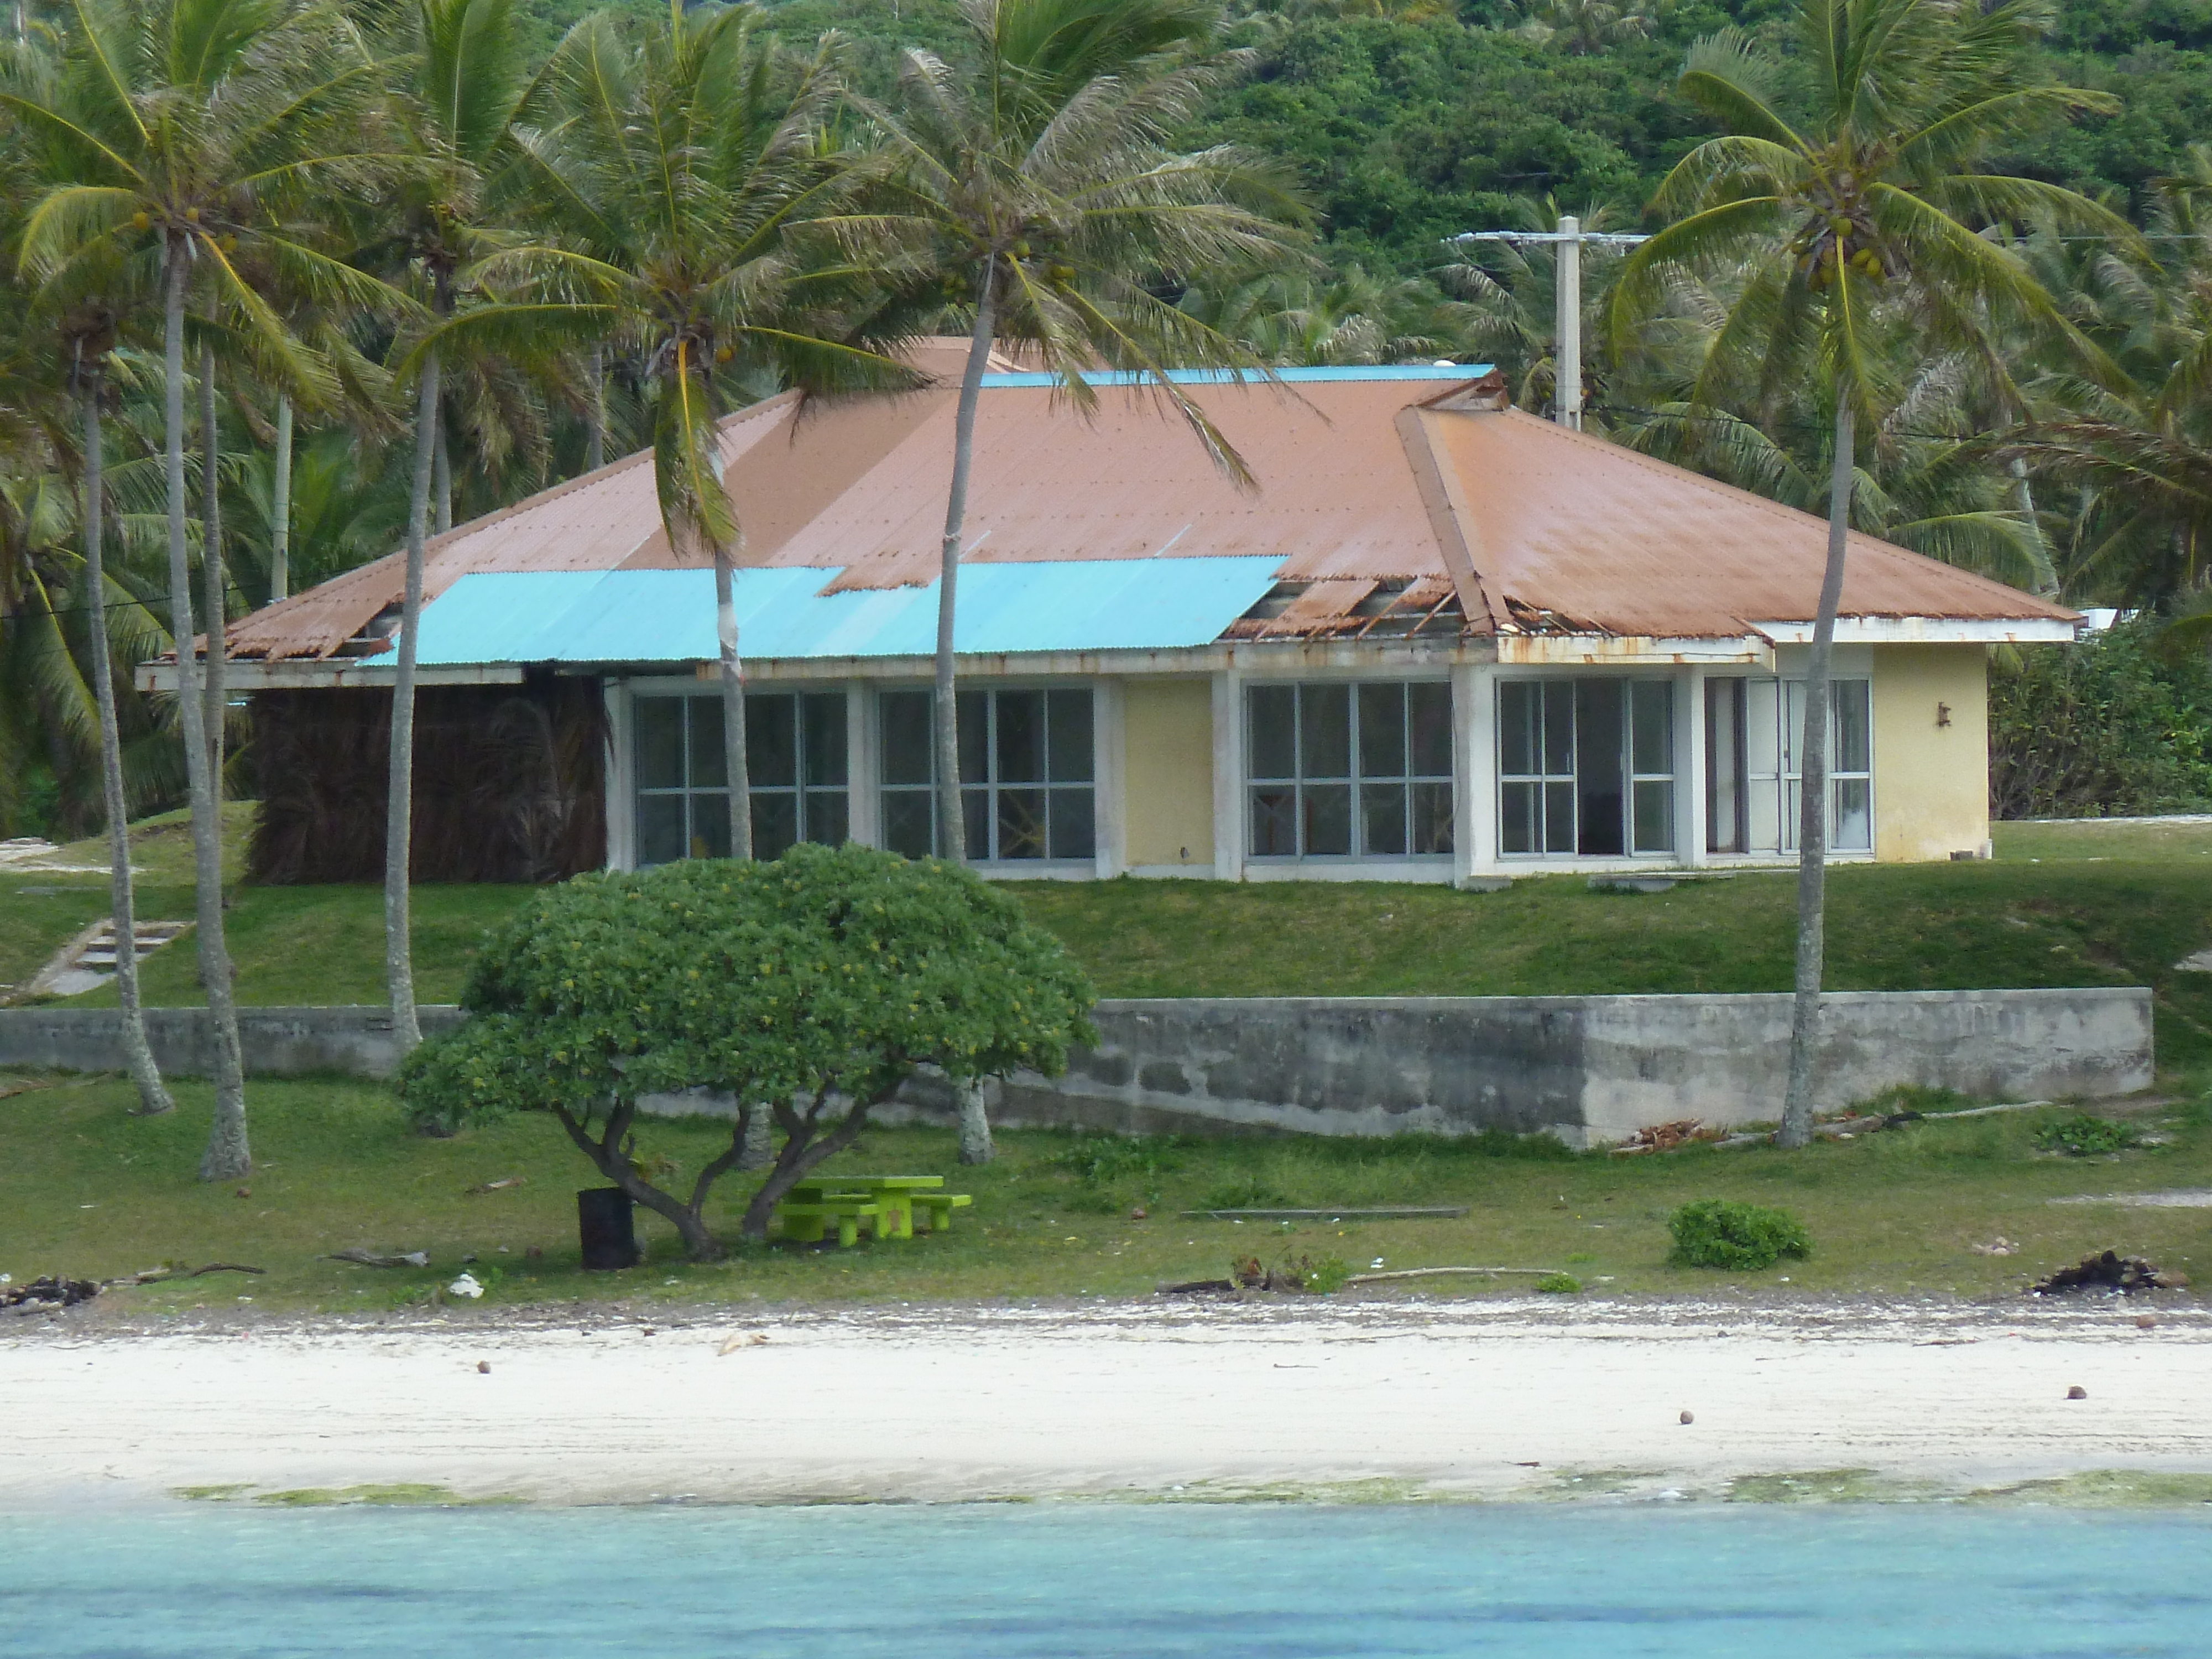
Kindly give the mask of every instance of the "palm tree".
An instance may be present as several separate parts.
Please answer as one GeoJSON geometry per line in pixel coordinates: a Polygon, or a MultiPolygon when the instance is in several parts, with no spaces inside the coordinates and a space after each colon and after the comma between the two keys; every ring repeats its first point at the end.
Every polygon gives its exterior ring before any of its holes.
{"type": "MultiPolygon", "coordinates": [[[[314,192],[368,188],[393,160],[380,145],[375,67],[343,12],[316,0],[270,0],[242,10],[232,0],[72,0],[61,68],[49,86],[0,89],[0,101],[63,158],[24,228],[24,262],[63,293],[82,270],[120,260],[158,277],[162,313],[165,459],[171,629],[177,646],[177,696],[192,810],[199,962],[214,1032],[216,1109],[201,1177],[230,1179],[251,1169],[231,969],[223,932],[219,786],[211,767],[192,617],[185,447],[185,319],[196,278],[208,316],[232,331],[265,379],[312,398],[322,395],[329,374],[300,344],[240,264],[240,249],[301,291],[360,304],[377,298],[380,286],[314,246],[307,223],[314,192]]],[[[209,667],[218,673],[222,618],[208,618],[209,667]]]]}
{"type": "MultiPolygon", "coordinates": [[[[416,0],[406,12],[410,82],[401,102],[411,149],[423,164],[401,185],[396,234],[386,240],[401,264],[421,270],[433,316],[451,317],[460,296],[474,285],[474,263],[506,241],[486,224],[489,179],[514,147],[514,125],[529,84],[511,0],[416,0]]],[[[451,495],[441,422],[442,354],[434,340],[416,356],[416,400],[402,611],[390,726],[385,892],[387,988],[396,1040],[404,1054],[420,1043],[411,964],[410,878],[412,765],[418,628],[422,599],[424,543],[434,483],[440,532],[451,526],[451,495]]]]}
{"type": "Polygon", "coordinates": [[[1286,261],[1297,206],[1290,189],[1266,166],[1232,146],[1179,154],[1168,141],[1198,112],[1206,95],[1248,68],[1248,52],[1203,54],[1220,16],[1212,0],[962,0],[973,61],[960,70],[923,51],[908,52],[902,69],[900,110],[859,99],[898,169],[884,212],[850,222],[848,235],[884,237],[903,247],[957,296],[969,319],[969,344],[957,406],[953,462],[941,554],[933,723],[939,854],[965,859],[953,665],[957,587],[981,380],[998,340],[1022,342],[1079,410],[1097,405],[1084,371],[1100,365],[1139,371],[1171,403],[1231,477],[1249,483],[1242,460],[1206,416],[1166,374],[1170,368],[1259,368],[1255,352],[1161,297],[1153,286],[1217,270],[1255,270],[1286,261]]]}
{"type": "Polygon", "coordinates": [[[665,18],[634,23],[606,12],[577,24],[545,68],[531,101],[525,173],[539,215],[558,229],[564,248],[521,247],[486,255],[478,267],[487,283],[529,277],[538,295],[489,302],[454,316],[428,337],[426,346],[544,349],[549,341],[623,348],[641,365],[649,401],[657,497],[671,548],[681,560],[711,559],[715,579],[730,857],[750,858],[752,834],[733,571],[744,542],[738,513],[722,482],[717,422],[761,376],[821,393],[912,381],[913,376],[880,349],[870,268],[853,260],[810,262],[795,252],[789,233],[836,207],[856,182],[852,157],[830,149],[823,135],[838,97],[829,40],[811,61],[795,61],[760,29],[757,9],[743,5],[692,15],[673,0],[665,18]]]}
{"type": "Polygon", "coordinates": [[[116,982],[123,1020],[123,1043],[128,1070],[139,1093],[141,1115],[157,1115],[174,1109],[146,1037],[137,969],[135,907],[126,801],[110,647],[104,557],[105,534],[102,419],[103,361],[113,341],[114,318],[105,306],[77,307],[64,325],[82,409],[82,440],[84,580],[93,679],[99,724],[103,796],[111,857],[111,933],[115,943],[116,982]]]}
{"type": "Polygon", "coordinates": [[[2042,331],[2065,337],[2086,360],[2100,356],[2068,325],[2016,252],[1975,232],[1998,222],[2069,225],[2131,240],[2125,222],[2073,192],[2045,183],[1976,170],[1993,147],[2057,116],[2117,106],[2112,100],[2063,86],[2030,84],[2025,48],[2043,15],[2033,0],[2013,0],[1987,11],[1935,0],[1809,0],[1799,15],[1796,60],[1777,61],[1741,32],[1727,29],[1693,47],[1678,89],[1729,131],[1686,155],[1663,182],[1654,205],[1682,216],[1630,257],[1615,292],[1611,323],[1616,357],[1629,358],[1639,320],[1657,311],[1670,282],[1731,271],[1735,301],[1717,331],[1689,401],[1701,408],[1727,404],[1732,393],[1771,407],[1796,383],[1821,386],[1834,410],[1828,472],[1829,544],[1806,678],[1795,1013],[1781,1145],[1808,1140],[1822,976],[1830,663],[1856,470],[1856,423],[1895,399],[1896,372],[1876,351],[1883,314],[1901,311],[1923,348],[1978,349],[1997,327],[2042,331]]]}
{"type": "Polygon", "coordinates": [[[1317,367],[1427,362],[1472,349],[1471,337],[1483,319],[1474,306],[1446,299],[1425,279],[1377,277],[1356,263],[1325,282],[1301,271],[1274,270],[1240,282],[1193,286],[1181,299],[1179,307],[1243,344],[1270,366],[1317,367]]]}

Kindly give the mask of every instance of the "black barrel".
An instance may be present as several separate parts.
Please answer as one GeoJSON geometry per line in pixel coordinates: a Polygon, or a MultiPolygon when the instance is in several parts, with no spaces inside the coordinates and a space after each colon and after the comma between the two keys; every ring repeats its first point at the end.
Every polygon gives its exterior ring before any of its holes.
{"type": "Polygon", "coordinates": [[[578,1190],[577,1201],[581,1246],[581,1266],[587,1270],[617,1270],[636,1266],[641,1255],[635,1234],[633,1200],[627,1193],[617,1187],[578,1190]]]}

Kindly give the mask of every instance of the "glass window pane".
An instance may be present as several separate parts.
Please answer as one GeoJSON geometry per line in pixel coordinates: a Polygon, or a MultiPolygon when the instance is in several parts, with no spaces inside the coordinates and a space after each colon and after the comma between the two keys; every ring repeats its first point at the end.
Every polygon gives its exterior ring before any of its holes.
{"type": "MultiPolygon", "coordinates": [[[[956,694],[957,733],[960,781],[964,785],[987,783],[989,780],[989,694],[982,692],[960,692],[956,694]]],[[[982,856],[972,844],[969,849],[971,856],[982,856]]]]}
{"type": "Polygon", "coordinates": [[[1575,683],[1570,680],[1552,680],[1540,683],[1542,693],[1540,744],[1543,775],[1556,777],[1573,776],[1576,735],[1574,724],[1575,683]]]}
{"type": "MultiPolygon", "coordinates": [[[[1351,776],[1351,687],[1344,685],[1310,685],[1299,687],[1301,777],[1337,779],[1351,776]]],[[[1345,806],[1346,828],[1349,823],[1349,799],[1345,806]]]]}
{"type": "Polygon", "coordinates": [[[641,788],[676,788],[684,785],[683,699],[672,697],[640,698],[634,706],[637,786],[641,788]]]}
{"type": "Polygon", "coordinates": [[[1832,846],[1838,851],[1863,851],[1871,850],[1870,782],[1865,778],[1838,780],[1834,785],[1835,817],[1832,832],[1832,846]]]}
{"type": "Polygon", "coordinates": [[[1863,680],[1837,681],[1832,687],[1835,738],[1831,769],[1833,773],[1863,773],[1870,770],[1870,750],[1869,683],[1863,680]]]}
{"type": "Polygon", "coordinates": [[[1780,738],[1782,771],[1789,775],[1796,775],[1801,771],[1806,685],[1801,680],[1783,683],[1783,712],[1780,738]]]}
{"type": "Polygon", "coordinates": [[[1540,707],[1540,689],[1534,682],[1509,680],[1499,684],[1499,769],[1503,775],[1528,775],[1534,772],[1538,749],[1534,733],[1540,707]]]}
{"type": "Polygon", "coordinates": [[[1249,729],[1249,774],[1254,780],[1292,778],[1296,776],[1295,743],[1296,690],[1287,686],[1251,687],[1248,691],[1249,729]]]}
{"type": "Polygon", "coordinates": [[[833,846],[842,845],[849,837],[849,811],[848,792],[842,790],[807,790],[805,798],[803,831],[805,839],[833,846]]]}
{"type": "Polygon", "coordinates": [[[1406,687],[1401,684],[1370,685],[1358,687],[1358,701],[1359,772],[1363,778],[1384,779],[1403,777],[1407,771],[1406,687]]]}
{"type": "Polygon", "coordinates": [[[708,793],[699,793],[690,795],[690,857],[720,859],[730,857],[729,793],[726,789],[708,793]]]}
{"type": "Polygon", "coordinates": [[[745,699],[746,757],[749,785],[755,787],[789,787],[796,786],[798,760],[795,730],[796,699],[788,694],[750,695],[745,699]]]}
{"type": "Polygon", "coordinates": [[[1049,857],[1059,860],[1090,860],[1096,856],[1095,802],[1093,790],[1086,788],[1056,788],[1049,791],[1049,857]]]}
{"type": "Polygon", "coordinates": [[[1429,682],[1412,684],[1407,689],[1411,766],[1413,775],[1448,778],[1454,775],[1452,700],[1451,687],[1446,683],[1429,682]]]}
{"type": "Polygon", "coordinates": [[[1632,687],[1631,771],[1638,775],[1671,775],[1674,769],[1672,752],[1674,685],[1668,681],[1638,681],[1632,687]]]}
{"type": "Polygon", "coordinates": [[[1571,781],[1543,785],[1542,849],[1547,854],[1571,854],[1576,851],[1576,788],[1571,781]]]}
{"type": "Polygon", "coordinates": [[[933,848],[932,798],[927,790],[886,790],[881,794],[884,844],[890,850],[914,858],[930,855],[933,848]]]}
{"type": "Polygon", "coordinates": [[[1454,814],[1451,784],[1440,782],[1427,782],[1411,785],[1411,852],[1416,854],[1449,854],[1454,848],[1454,814]]]}
{"type": "Polygon", "coordinates": [[[751,796],[751,815],[755,858],[765,860],[777,858],[798,839],[797,798],[793,793],[758,792],[751,796]]]}
{"type": "Polygon", "coordinates": [[[1046,791],[1041,787],[1000,788],[997,793],[998,859],[1042,859],[1046,854],[1046,791]]]}
{"type": "Polygon", "coordinates": [[[1301,791],[1304,856],[1346,856],[1352,852],[1351,791],[1349,785],[1305,786],[1301,791]]]}
{"type": "Polygon", "coordinates": [[[1632,784],[1634,853],[1667,853],[1674,850],[1674,785],[1672,781],[1647,780],[1632,784]]]}
{"type": "Polygon", "coordinates": [[[1091,692],[1086,690],[1054,690],[1048,695],[1048,777],[1053,782],[1091,782],[1094,778],[1091,692]]]}
{"type": "Polygon", "coordinates": [[[1532,854],[1539,848],[1539,786],[1525,782],[1504,784],[1500,793],[1500,848],[1506,854],[1532,854]]]}
{"type": "Polygon", "coordinates": [[[1360,788],[1362,853],[1370,856],[1403,855],[1407,851],[1407,786],[1401,783],[1363,784],[1360,788]]]}
{"type": "Polygon", "coordinates": [[[1045,776],[1045,694],[1041,691],[1003,691],[995,694],[996,713],[997,781],[1000,782],[1041,783],[1045,776]]]}
{"type": "Polygon", "coordinates": [[[1790,780],[1783,784],[1780,793],[1780,817],[1778,828],[1778,848],[1783,851],[1795,851],[1801,846],[1802,785],[1799,781],[1790,780]]]}
{"type": "Polygon", "coordinates": [[[724,722],[723,706],[719,696],[686,697],[689,748],[689,781],[691,787],[726,787],[727,780],[726,757],[723,746],[724,722]]]}
{"type": "Polygon", "coordinates": [[[641,868],[670,862],[686,855],[684,797],[676,793],[642,795],[638,799],[638,863],[641,868]]]}
{"type": "Polygon", "coordinates": [[[990,791],[986,787],[963,789],[962,793],[963,819],[966,855],[970,861],[984,860],[996,856],[991,842],[990,791]]]}
{"type": "Polygon", "coordinates": [[[810,787],[845,784],[848,781],[847,696],[840,692],[806,694],[802,700],[804,782],[810,787]]]}
{"type": "MultiPolygon", "coordinates": [[[[931,763],[931,695],[926,692],[902,691],[882,693],[879,702],[882,752],[880,759],[881,780],[887,785],[929,784],[934,774],[931,763]]],[[[910,849],[887,842],[903,853],[910,849]]]]}
{"type": "Polygon", "coordinates": [[[1254,856],[1268,857],[1296,856],[1296,789],[1291,787],[1255,787],[1250,792],[1251,816],[1251,850],[1254,856]]]}

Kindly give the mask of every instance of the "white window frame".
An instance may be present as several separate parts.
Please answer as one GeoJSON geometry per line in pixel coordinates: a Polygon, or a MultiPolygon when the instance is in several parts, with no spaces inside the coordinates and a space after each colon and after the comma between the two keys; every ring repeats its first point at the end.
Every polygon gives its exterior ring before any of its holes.
{"type": "MultiPolygon", "coordinates": [[[[989,874],[1047,876],[1095,875],[1111,828],[1103,806],[1110,780],[1104,742],[1111,734],[1101,731],[1104,688],[1089,680],[1023,679],[957,687],[956,696],[980,695],[987,699],[986,782],[962,785],[963,798],[979,791],[984,793],[986,835],[994,844],[986,851],[969,848],[969,865],[989,874]],[[998,699],[1003,694],[1080,692],[1089,699],[1086,727],[1091,737],[1091,776],[1088,781],[1002,781],[998,779],[998,699]],[[1051,793],[1087,793],[1091,799],[1092,852],[1077,855],[1012,858],[997,857],[998,798],[1002,790],[1040,789],[1048,793],[1048,825],[1051,793]]],[[[885,696],[909,695],[929,700],[933,714],[934,687],[929,684],[890,683],[874,685],[868,704],[873,768],[871,791],[874,802],[878,846],[889,845],[887,794],[927,795],[929,802],[930,843],[933,854],[939,838],[935,806],[935,749],[933,740],[927,748],[928,782],[890,784],[884,781],[883,704],[885,696]]],[[[1048,714],[1046,770],[1051,770],[1048,714]]]]}
{"type": "Polygon", "coordinates": [[[1680,730],[1686,686],[1679,677],[1670,674],[1566,672],[1500,674],[1492,683],[1491,758],[1494,777],[1493,814],[1500,864],[1542,862],[1675,863],[1686,861],[1683,771],[1686,748],[1680,730]],[[1602,679],[1623,684],[1620,769],[1623,853],[1581,853],[1581,781],[1574,687],[1602,679]],[[1553,686],[1567,687],[1570,769],[1564,773],[1550,772],[1540,732],[1533,737],[1530,755],[1539,770],[1510,774],[1504,769],[1507,722],[1505,702],[1509,687],[1541,687],[1547,704],[1553,686]],[[1668,708],[1663,731],[1670,769],[1661,773],[1635,770],[1635,722],[1640,688],[1645,696],[1663,687],[1668,708]],[[1507,851],[1507,790],[1514,787],[1533,787],[1540,816],[1534,838],[1540,844],[1531,850],[1507,851]],[[1636,801],[1638,785],[1665,785],[1667,791],[1668,847],[1638,847],[1636,801]],[[1551,848],[1551,811],[1556,791],[1564,791],[1571,814],[1567,848],[1551,848]]]}
{"type": "Polygon", "coordinates": [[[1235,795],[1237,838],[1249,866],[1276,869],[1300,866],[1340,869],[1370,865],[1385,872],[1410,867],[1449,869],[1465,837],[1461,812],[1459,712],[1449,674],[1400,673],[1375,677],[1311,675],[1237,676],[1231,681],[1237,762],[1235,795]],[[1405,724],[1406,772],[1376,775],[1374,784],[1402,786],[1406,791],[1406,837],[1410,850],[1400,853],[1369,851],[1360,791],[1370,781],[1363,770],[1358,713],[1363,691],[1395,689],[1404,702],[1413,686],[1435,686],[1443,692],[1450,730],[1446,745],[1450,773],[1414,772],[1411,718],[1405,724]],[[1303,729],[1304,695],[1309,690],[1340,689],[1350,695],[1347,775],[1310,780],[1304,774],[1303,729]],[[1253,772],[1252,697],[1255,692],[1290,690],[1296,699],[1291,747],[1295,773],[1289,778],[1259,777],[1253,772]],[[1349,850],[1342,854],[1306,853],[1304,791],[1310,786],[1345,787],[1349,793],[1349,850]],[[1294,830],[1299,850],[1290,854],[1256,852],[1253,821],[1255,795],[1260,789],[1285,787],[1294,791],[1294,830]],[[1450,813],[1450,845],[1441,850],[1413,852],[1413,788],[1416,785],[1443,788],[1450,813]]]}
{"type": "MultiPolygon", "coordinates": [[[[711,801],[726,819],[728,786],[696,786],[691,783],[690,703],[707,702],[720,707],[720,688],[702,689],[697,683],[662,680],[629,686],[623,700],[626,715],[620,728],[627,823],[626,868],[645,868],[644,803],[648,797],[681,796],[684,801],[686,854],[698,842],[693,819],[702,800],[711,801]],[[684,782],[678,786],[645,786],[637,757],[641,705],[676,701],[686,705],[682,721],[684,782]]],[[[846,833],[839,841],[851,838],[854,761],[849,733],[850,688],[835,685],[764,684],[747,686],[748,720],[756,699],[792,697],[799,777],[789,786],[748,783],[751,798],[791,796],[800,841],[811,838],[808,797],[838,793],[845,798],[846,833]],[[802,700],[809,696],[839,698],[845,703],[838,717],[846,728],[845,782],[836,785],[811,785],[806,782],[802,700]]]]}

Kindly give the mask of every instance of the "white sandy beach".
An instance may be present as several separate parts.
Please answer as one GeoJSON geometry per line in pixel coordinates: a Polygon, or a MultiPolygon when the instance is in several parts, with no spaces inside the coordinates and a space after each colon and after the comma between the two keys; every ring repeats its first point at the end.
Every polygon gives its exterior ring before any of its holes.
{"type": "Polygon", "coordinates": [[[1477,1304],[793,1312],[753,1322],[672,1310],[666,1325],[597,1312],[562,1327],[477,1318],[404,1327],[321,1324],[153,1334],[54,1321],[0,1331],[0,1508],[142,1501],[187,1487],[235,1485],[263,1492],[404,1482],[553,1502],[967,1498],[1322,1489],[1367,1481],[1484,1497],[1597,1489],[1713,1495],[1738,1475],[1861,1468],[1886,1480],[1948,1492],[2105,1468],[2212,1472],[2212,1313],[2170,1306],[2144,1331],[2135,1304],[2018,1309],[1477,1304]]]}

